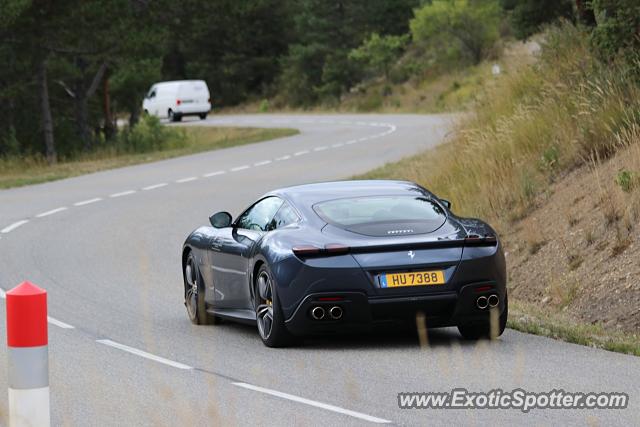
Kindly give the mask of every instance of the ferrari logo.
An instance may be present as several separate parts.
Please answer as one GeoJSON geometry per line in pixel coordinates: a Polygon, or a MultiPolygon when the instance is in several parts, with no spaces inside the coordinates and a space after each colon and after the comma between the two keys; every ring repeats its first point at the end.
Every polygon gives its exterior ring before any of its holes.
{"type": "Polygon", "coordinates": [[[408,255],[412,260],[415,256],[415,252],[413,251],[409,251],[408,254],[408,255]]]}

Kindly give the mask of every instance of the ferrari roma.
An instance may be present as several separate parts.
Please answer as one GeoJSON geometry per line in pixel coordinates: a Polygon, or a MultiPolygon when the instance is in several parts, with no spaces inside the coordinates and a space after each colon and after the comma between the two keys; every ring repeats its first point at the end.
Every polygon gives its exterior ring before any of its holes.
{"type": "Polygon", "coordinates": [[[296,186],[275,190],[262,196],[235,219],[225,210],[209,217],[210,225],[198,228],[188,236],[182,250],[182,264],[185,303],[190,320],[196,324],[218,323],[222,319],[254,324],[264,344],[271,347],[286,346],[301,336],[370,330],[379,323],[408,321],[415,324],[417,314],[422,313],[428,327],[456,326],[465,339],[474,339],[501,334],[505,328],[508,312],[505,261],[500,241],[495,231],[482,220],[455,216],[449,203],[415,183],[398,181],[364,180],[320,183],[296,186]]]}

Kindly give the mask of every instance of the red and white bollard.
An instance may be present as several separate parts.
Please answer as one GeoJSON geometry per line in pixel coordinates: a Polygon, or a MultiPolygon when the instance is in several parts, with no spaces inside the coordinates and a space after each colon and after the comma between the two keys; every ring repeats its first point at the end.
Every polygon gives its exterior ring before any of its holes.
{"type": "Polygon", "coordinates": [[[24,282],[6,293],[7,338],[8,348],[9,416],[9,423],[11,427],[50,427],[49,382],[48,369],[48,335],[47,312],[47,296],[46,291],[28,282],[24,282]]]}

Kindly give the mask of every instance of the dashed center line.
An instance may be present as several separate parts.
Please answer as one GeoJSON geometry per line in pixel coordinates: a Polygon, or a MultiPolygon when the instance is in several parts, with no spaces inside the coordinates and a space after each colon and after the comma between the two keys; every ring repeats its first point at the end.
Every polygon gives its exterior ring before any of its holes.
{"type": "Polygon", "coordinates": [[[128,190],[126,191],[120,192],[112,194],[108,197],[115,198],[130,195],[135,193],[137,191],[133,190],[128,190]]]}
{"type": "Polygon", "coordinates": [[[166,183],[161,183],[153,185],[152,185],[142,188],[142,190],[147,191],[163,187],[169,185],[166,183]]]}
{"type": "Polygon", "coordinates": [[[102,198],[98,198],[95,198],[82,201],[74,203],[74,206],[82,206],[98,202],[102,200],[102,198]]]}
{"type": "Polygon", "coordinates": [[[177,183],[184,183],[191,182],[197,180],[197,177],[186,177],[188,178],[184,178],[174,181],[177,183]]]}
{"type": "Polygon", "coordinates": [[[225,174],[225,171],[214,171],[216,172],[212,172],[204,174],[203,177],[207,178],[220,175],[225,174]]]}
{"type": "Polygon", "coordinates": [[[29,222],[28,220],[20,220],[22,221],[18,221],[0,230],[1,233],[8,233],[29,222]]]}
{"type": "Polygon", "coordinates": [[[47,322],[63,329],[75,329],[75,327],[59,320],[49,316],[47,316],[47,322]]]}
{"type": "Polygon", "coordinates": [[[170,366],[176,368],[186,370],[192,370],[193,367],[174,361],[131,347],[113,341],[108,339],[97,339],[96,342],[142,357],[150,360],[170,366]]]}
{"type": "MultiPolygon", "coordinates": [[[[316,146],[311,151],[318,152],[333,148],[337,148],[359,142],[381,137],[393,133],[397,128],[395,125],[387,123],[371,122],[355,122],[328,120],[319,120],[297,119],[298,123],[342,124],[346,125],[350,124],[363,125],[388,128],[385,132],[344,142],[336,143],[330,146],[316,146]]],[[[269,164],[275,161],[283,161],[295,157],[309,154],[311,150],[304,150],[296,152],[292,156],[288,154],[271,160],[258,161],[252,165],[243,165],[230,169],[231,172],[236,172],[269,164]]],[[[6,234],[23,225],[29,222],[29,220],[20,220],[0,230],[0,234],[6,234]]],[[[67,207],[60,207],[36,215],[36,218],[41,218],[67,210],[67,207]]],[[[90,199],[81,201],[72,204],[77,207],[95,203],[104,200],[100,197],[90,199]]],[[[136,193],[136,190],[128,190],[112,194],[108,197],[115,198],[130,195],[136,193]]],[[[168,183],[153,184],[142,188],[142,190],[147,191],[167,186],[168,183]]],[[[223,170],[203,174],[202,177],[207,178],[227,173],[223,170]]],[[[199,178],[194,176],[180,179],[174,183],[184,183],[194,181],[199,178]]],[[[273,122],[283,123],[287,121],[283,119],[277,119],[273,122]]],[[[225,119],[217,121],[220,123],[232,121],[225,119]]],[[[238,122],[245,122],[248,120],[238,120],[238,122]]],[[[296,120],[289,120],[295,122],[296,120]]]]}
{"type": "Polygon", "coordinates": [[[388,424],[392,421],[372,416],[332,405],[301,397],[281,392],[274,390],[240,382],[233,382],[232,384],[239,387],[288,400],[322,409],[356,418],[370,422],[380,424],[388,424]]]}
{"type": "Polygon", "coordinates": [[[60,212],[64,211],[68,209],[67,207],[61,207],[59,208],[53,209],[36,215],[37,218],[40,218],[55,214],[59,212],[60,212]]]}

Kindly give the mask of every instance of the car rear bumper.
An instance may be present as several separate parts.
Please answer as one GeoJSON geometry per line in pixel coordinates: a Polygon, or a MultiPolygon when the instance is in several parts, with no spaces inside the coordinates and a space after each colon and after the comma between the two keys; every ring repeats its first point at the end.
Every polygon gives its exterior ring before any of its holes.
{"type": "Polygon", "coordinates": [[[300,336],[307,335],[365,331],[373,329],[376,325],[400,321],[415,325],[417,315],[421,313],[425,318],[427,327],[453,326],[458,324],[489,319],[489,309],[479,309],[476,305],[477,297],[497,294],[500,302],[497,308],[501,313],[504,309],[505,292],[490,281],[465,285],[458,291],[442,292],[417,296],[379,297],[369,297],[363,292],[347,292],[313,293],[304,298],[290,318],[285,321],[287,328],[292,334],[300,336]],[[311,312],[315,307],[321,307],[326,315],[321,319],[314,319],[311,312]],[[339,307],[343,315],[338,319],[332,318],[329,312],[332,307],[339,307]]]}

